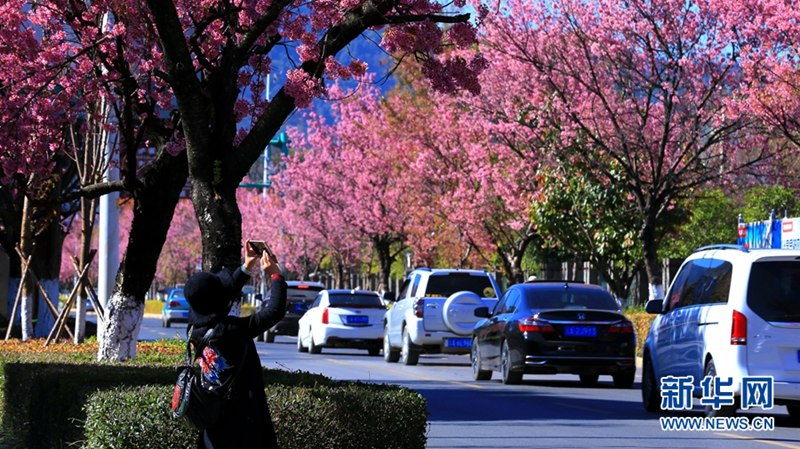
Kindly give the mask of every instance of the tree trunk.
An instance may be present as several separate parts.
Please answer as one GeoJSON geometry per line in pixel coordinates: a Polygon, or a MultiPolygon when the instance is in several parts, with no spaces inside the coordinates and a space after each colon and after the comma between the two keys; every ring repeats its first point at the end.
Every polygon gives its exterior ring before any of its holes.
{"type": "Polygon", "coordinates": [[[200,181],[194,177],[193,184],[192,198],[202,238],[203,258],[202,264],[205,271],[218,271],[224,267],[232,268],[241,265],[242,242],[241,229],[241,216],[235,194],[238,181],[234,186],[223,189],[210,182],[200,181]]]}
{"type": "Polygon", "coordinates": [[[185,152],[175,158],[162,151],[144,178],[141,189],[137,190],[133,219],[126,251],[119,268],[114,289],[105,309],[105,318],[103,322],[98,356],[98,360],[114,360],[121,361],[136,357],[136,341],[143,316],[145,296],[155,276],[157,261],[166,238],[178,199],[188,177],[187,161],[185,152]]]}
{"type": "MultiPolygon", "coordinates": [[[[34,337],[33,318],[34,286],[29,275],[25,275],[21,280],[22,285],[21,287],[22,291],[20,299],[21,337],[24,342],[34,337]]],[[[32,254],[33,246],[32,213],[32,206],[31,201],[27,195],[24,198],[21,225],[20,248],[24,258],[32,254]]],[[[33,269],[32,265],[29,270],[33,269]]]]}
{"type": "Polygon", "coordinates": [[[642,246],[645,269],[648,279],[648,299],[664,299],[664,289],[662,281],[662,266],[657,256],[656,227],[656,218],[651,214],[645,213],[645,222],[642,227],[640,234],[640,239],[642,246]]]}
{"type": "Polygon", "coordinates": [[[388,290],[390,285],[389,281],[391,272],[391,267],[395,259],[391,251],[392,240],[388,238],[383,238],[379,236],[373,237],[373,243],[378,256],[380,268],[380,278],[379,283],[383,285],[383,288],[388,290]]]}
{"type": "MultiPolygon", "coordinates": [[[[96,200],[93,199],[81,198],[81,236],[80,253],[78,257],[78,270],[82,270],[86,265],[90,263],[89,258],[91,247],[91,240],[92,234],[96,200]]],[[[85,337],[86,311],[86,302],[88,298],[88,292],[85,283],[82,282],[77,292],[78,297],[77,302],[74,335],[74,343],[78,344],[83,341],[85,337]]]]}

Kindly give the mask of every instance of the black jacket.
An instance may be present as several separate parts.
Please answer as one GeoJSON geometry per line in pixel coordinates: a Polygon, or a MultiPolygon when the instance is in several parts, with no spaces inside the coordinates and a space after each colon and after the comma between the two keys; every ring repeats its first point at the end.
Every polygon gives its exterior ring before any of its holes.
{"type": "MultiPolygon", "coordinates": [[[[266,401],[261,365],[253,339],[273,326],[284,317],[286,310],[286,282],[281,278],[272,281],[271,294],[267,305],[248,317],[209,315],[191,315],[189,324],[194,326],[190,338],[196,346],[211,326],[215,329],[207,349],[203,350],[202,370],[205,380],[229,379],[232,375],[237,375],[221,423],[199,435],[198,448],[214,449],[257,448],[277,448],[277,440],[266,401]]],[[[234,290],[238,293],[250,277],[238,268],[231,274],[234,290]]],[[[229,273],[220,273],[223,277],[229,273]]]]}

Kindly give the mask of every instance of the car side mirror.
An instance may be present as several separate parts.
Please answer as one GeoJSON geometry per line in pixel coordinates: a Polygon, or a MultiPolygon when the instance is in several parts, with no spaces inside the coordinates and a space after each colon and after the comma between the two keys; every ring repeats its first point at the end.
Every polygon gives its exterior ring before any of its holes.
{"type": "Polygon", "coordinates": [[[389,301],[396,301],[396,296],[395,292],[391,291],[385,291],[383,295],[383,299],[389,301]]]}
{"type": "Polygon", "coordinates": [[[652,314],[661,314],[663,311],[663,299],[654,299],[648,301],[645,306],[645,312],[652,314]]]}
{"type": "Polygon", "coordinates": [[[484,318],[488,318],[490,315],[488,307],[479,307],[474,310],[474,315],[475,317],[484,318]]]}

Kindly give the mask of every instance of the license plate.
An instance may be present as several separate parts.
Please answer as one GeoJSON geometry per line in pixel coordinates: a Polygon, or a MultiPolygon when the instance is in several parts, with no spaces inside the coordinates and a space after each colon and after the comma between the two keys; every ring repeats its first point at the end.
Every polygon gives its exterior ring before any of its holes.
{"type": "Polygon", "coordinates": [[[446,338],[444,342],[446,347],[453,348],[467,348],[471,347],[471,338],[446,338]]]}
{"type": "Polygon", "coordinates": [[[346,324],[367,324],[368,322],[368,316],[364,315],[347,315],[346,318],[346,324]]]}
{"type": "Polygon", "coordinates": [[[564,331],[564,335],[567,337],[596,337],[597,333],[596,327],[590,326],[565,326],[564,331]]]}

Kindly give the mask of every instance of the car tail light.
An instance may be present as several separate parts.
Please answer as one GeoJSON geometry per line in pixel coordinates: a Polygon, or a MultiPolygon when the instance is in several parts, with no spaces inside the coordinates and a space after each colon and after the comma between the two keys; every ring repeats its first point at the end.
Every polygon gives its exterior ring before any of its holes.
{"type": "Polygon", "coordinates": [[[546,321],[540,320],[535,316],[519,321],[518,325],[521,332],[529,332],[546,333],[550,333],[555,332],[555,328],[550,324],[546,321]]]}
{"type": "Polygon", "coordinates": [[[329,309],[327,308],[325,308],[322,313],[322,324],[329,324],[329,309]]]}
{"type": "Polygon", "coordinates": [[[622,321],[617,323],[616,323],[609,327],[608,332],[610,334],[634,334],[634,328],[633,323],[626,319],[622,321]]]}
{"type": "Polygon", "coordinates": [[[169,303],[169,307],[174,308],[180,307],[180,302],[176,301],[170,301],[169,303]]]}
{"type": "Polygon", "coordinates": [[[414,308],[415,316],[419,318],[423,318],[424,305],[425,301],[424,299],[418,299],[414,305],[414,308]]]}
{"type": "Polygon", "coordinates": [[[747,345],[747,318],[741,313],[739,311],[733,310],[731,334],[730,341],[731,345],[747,345]]]}

